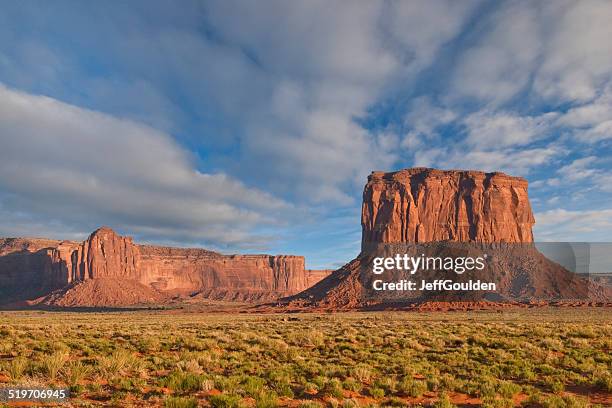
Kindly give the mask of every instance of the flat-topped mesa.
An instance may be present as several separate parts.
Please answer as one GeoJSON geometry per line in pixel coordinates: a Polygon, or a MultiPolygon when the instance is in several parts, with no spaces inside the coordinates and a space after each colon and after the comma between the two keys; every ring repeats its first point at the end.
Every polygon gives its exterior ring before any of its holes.
{"type": "Polygon", "coordinates": [[[270,300],[300,292],[327,276],[331,271],[317,271],[305,270],[305,257],[290,255],[224,255],[216,252],[198,248],[177,248],[135,244],[132,238],[119,235],[106,226],[96,230],[83,242],[36,239],[0,239],[0,303],[13,299],[32,299],[72,284],[86,283],[82,288],[87,295],[71,293],[76,296],[66,304],[58,303],[67,306],[91,304],[96,305],[116,306],[139,300],[160,298],[155,292],[168,296],[201,294],[205,298],[224,300],[253,301],[270,300]],[[139,292],[123,298],[111,292],[119,288],[139,292]],[[89,297],[97,293],[102,295],[95,299],[89,297]],[[113,304],[104,304],[108,300],[113,304]]]}
{"type": "Polygon", "coordinates": [[[372,172],[364,189],[362,211],[362,250],[369,245],[384,243],[418,243],[435,241],[494,242],[524,243],[533,242],[532,226],[535,222],[528,198],[528,182],[523,178],[510,176],[499,172],[487,173],[479,171],[451,170],[446,171],[427,168],[413,168],[392,172],[372,172]]]}

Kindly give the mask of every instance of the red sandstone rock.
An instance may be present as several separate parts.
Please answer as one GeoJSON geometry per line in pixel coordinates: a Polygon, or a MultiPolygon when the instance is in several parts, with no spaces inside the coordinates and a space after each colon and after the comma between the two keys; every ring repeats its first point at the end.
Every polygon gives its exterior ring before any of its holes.
{"type": "Polygon", "coordinates": [[[84,241],[78,252],[78,264],[76,272],[72,279],[84,281],[90,279],[114,277],[125,278],[129,277],[133,279],[137,278],[139,269],[140,253],[138,246],[134,244],[131,237],[121,237],[108,227],[102,227],[92,233],[87,240],[84,241]]]}
{"type": "Polygon", "coordinates": [[[532,227],[535,222],[528,198],[527,181],[522,178],[509,176],[502,173],[487,173],[476,171],[446,171],[424,168],[411,168],[389,173],[373,172],[369,177],[363,193],[362,218],[362,245],[373,243],[386,243],[425,242],[448,240],[456,241],[495,242],[533,242],[532,227]]]}
{"type": "Polygon", "coordinates": [[[106,226],[95,231],[83,242],[24,239],[0,239],[0,303],[42,297],[52,291],[56,291],[44,301],[50,304],[64,306],[103,306],[108,299],[108,306],[118,306],[144,302],[148,299],[155,302],[168,295],[198,296],[205,299],[243,301],[267,301],[294,294],[307,288],[331,272],[305,270],[305,257],[286,255],[226,255],[202,249],[161,247],[134,244],[131,238],[120,236],[106,226]],[[124,296],[102,292],[115,290],[131,288],[124,296]],[[124,284],[109,284],[113,280],[121,280],[124,284]],[[84,285],[88,280],[95,280],[100,282],[84,285]]]}
{"type": "MultiPolygon", "coordinates": [[[[387,257],[402,253],[412,256],[429,255],[476,257],[488,253],[487,267],[483,272],[484,282],[495,282],[499,289],[489,296],[506,301],[532,299],[565,300],[570,299],[608,301],[611,297],[606,288],[590,283],[543,256],[533,245],[532,227],[535,222],[527,194],[527,180],[499,173],[415,168],[386,173],[374,171],[369,177],[363,193],[362,218],[362,251],[355,259],[305,291],[280,303],[287,310],[300,310],[399,309],[420,303],[438,304],[460,301],[471,307],[487,299],[482,292],[457,293],[437,292],[376,292],[372,290],[372,282],[376,277],[371,270],[373,257],[387,257]]],[[[420,271],[420,278],[426,281],[440,278],[439,271],[420,271]]],[[[406,274],[392,274],[393,280],[406,278],[406,274]]]]}

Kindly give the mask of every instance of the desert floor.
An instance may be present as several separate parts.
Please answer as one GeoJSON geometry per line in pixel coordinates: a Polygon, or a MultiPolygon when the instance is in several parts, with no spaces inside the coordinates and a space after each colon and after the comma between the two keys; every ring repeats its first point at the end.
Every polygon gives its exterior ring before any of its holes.
{"type": "Polygon", "coordinates": [[[40,311],[0,312],[0,387],[65,387],[72,391],[70,402],[60,406],[273,407],[433,406],[438,407],[467,406],[506,407],[516,406],[559,407],[612,406],[612,308],[551,308],[547,309],[444,313],[404,312],[269,315],[188,313],[173,311],[142,311],[91,313],[44,312],[40,311]]]}

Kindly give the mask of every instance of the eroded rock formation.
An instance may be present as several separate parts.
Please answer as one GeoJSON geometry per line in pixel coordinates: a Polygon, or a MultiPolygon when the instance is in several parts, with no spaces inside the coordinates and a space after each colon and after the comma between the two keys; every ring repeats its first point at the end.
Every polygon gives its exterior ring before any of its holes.
{"type": "Polygon", "coordinates": [[[487,173],[476,171],[440,170],[425,168],[412,168],[389,173],[373,172],[369,177],[363,193],[362,218],[362,252],[353,260],[312,287],[283,301],[283,307],[294,310],[327,309],[341,310],[360,308],[380,309],[401,307],[435,301],[452,302],[469,302],[473,305],[483,300],[512,301],[554,300],[609,301],[610,293],[600,286],[591,285],[585,280],[542,255],[533,244],[532,226],[535,222],[529,202],[527,180],[497,172],[487,173]],[[449,275],[433,268],[421,268],[416,275],[404,271],[392,270],[384,275],[373,275],[372,267],[374,258],[397,256],[471,258],[486,256],[486,267],[480,273],[458,275],[451,271],[449,275]],[[438,279],[451,279],[455,282],[466,282],[473,277],[497,284],[495,292],[487,293],[480,291],[373,291],[373,281],[383,278],[388,282],[414,279],[418,289],[423,281],[428,282],[438,279]]]}
{"type": "Polygon", "coordinates": [[[533,241],[532,227],[535,222],[528,198],[527,180],[500,173],[487,173],[476,171],[446,171],[424,168],[411,168],[389,173],[373,172],[369,177],[363,193],[362,218],[362,245],[385,243],[427,242],[448,240],[466,242],[507,242],[512,243],[533,241]]]}
{"type": "Polygon", "coordinates": [[[85,305],[106,306],[117,306],[132,304],[137,301],[159,301],[165,296],[200,296],[208,299],[246,301],[270,300],[302,291],[327,275],[330,271],[316,271],[306,270],[304,257],[287,255],[226,255],[202,249],[164,247],[135,244],[130,237],[120,236],[107,226],[94,231],[84,242],[43,240],[37,239],[0,239],[0,303],[46,296],[52,291],[61,289],[61,293],[46,297],[45,301],[66,306],[85,305]],[[120,288],[129,288],[123,297],[115,293],[120,288]],[[92,279],[97,282],[83,285],[92,279]],[[119,286],[116,281],[126,282],[119,286]]]}

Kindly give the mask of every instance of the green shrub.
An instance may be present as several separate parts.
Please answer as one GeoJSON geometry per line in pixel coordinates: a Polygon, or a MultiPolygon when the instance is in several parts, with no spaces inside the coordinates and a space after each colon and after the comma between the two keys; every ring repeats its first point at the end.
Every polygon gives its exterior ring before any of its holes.
{"type": "Polygon", "coordinates": [[[434,405],[434,408],[456,408],[456,406],[455,405],[451,403],[449,396],[445,393],[441,393],[438,399],[434,405]]]}
{"type": "Polygon", "coordinates": [[[349,378],[345,379],[342,385],[343,388],[347,390],[355,392],[359,392],[362,388],[362,384],[358,382],[353,378],[349,377],[349,378]]]}
{"type": "Polygon", "coordinates": [[[255,403],[256,408],[274,408],[278,407],[278,398],[276,393],[270,391],[268,392],[261,392],[256,399],[256,405],[255,403]]]}
{"type": "Polygon", "coordinates": [[[508,381],[502,381],[498,386],[497,392],[503,397],[506,398],[512,398],[513,396],[521,391],[521,387],[518,385],[508,381]]]}
{"type": "Polygon", "coordinates": [[[274,389],[277,393],[278,395],[282,397],[293,398],[294,394],[290,384],[286,383],[278,383],[274,385],[274,389]]]}
{"type": "Polygon", "coordinates": [[[56,352],[48,356],[43,359],[41,365],[45,374],[50,381],[55,381],[60,371],[64,366],[68,359],[68,356],[65,352],[61,351],[60,352],[56,352]]]}
{"type": "Polygon", "coordinates": [[[260,377],[249,376],[244,380],[242,384],[242,388],[245,394],[253,398],[257,398],[265,389],[266,381],[260,377]]]}
{"type": "Polygon", "coordinates": [[[404,377],[404,379],[400,382],[399,387],[399,391],[406,395],[414,398],[419,397],[425,392],[427,391],[427,385],[424,381],[416,380],[408,377],[404,377]]]}
{"type": "Polygon", "coordinates": [[[66,374],[65,376],[67,381],[70,386],[75,386],[77,385],[88,376],[91,370],[90,368],[79,361],[76,361],[69,364],[66,370],[66,374]]]}
{"type": "Polygon", "coordinates": [[[369,393],[372,397],[377,399],[384,398],[385,394],[385,390],[381,388],[379,388],[373,387],[368,390],[369,393]]]}
{"type": "Polygon", "coordinates": [[[164,408],[198,408],[198,403],[195,398],[173,397],[168,397],[164,402],[164,408]]]}
{"type": "Polygon", "coordinates": [[[6,370],[8,375],[12,382],[16,382],[20,380],[23,376],[25,371],[28,366],[28,360],[23,357],[17,357],[10,361],[7,365],[6,370]]]}
{"type": "Polygon", "coordinates": [[[563,397],[563,399],[566,405],[566,408],[585,408],[590,407],[590,405],[588,401],[588,399],[579,397],[577,396],[567,395],[563,397]]]}
{"type": "Polygon", "coordinates": [[[178,393],[188,393],[193,392],[200,391],[202,387],[202,383],[203,379],[202,376],[191,373],[175,371],[166,378],[164,382],[167,387],[174,391],[178,393]]]}
{"type": "Polygon", "coordinates": [[[333,378],[326,384],[323,390],[323,394],[337,398],[343,398],[343,394],[342,385],[339,379],[333,378]]]}
{"type": "Polygon", "coordinates": [[[316,402],[312,401],[303,401],[299,406],[299,408],[322,408],[322,405],[316,402]]]}
{"type": "Polygon", "coordinates": [[[483,400],[482,408],[512,408],[514,407],[514,403],[512,399],[504,398],[494,398],[488,397],[483,400]]]}
{"type": "Polygon", "coordinates": [[[612,392],[612,375],[605,375],[600,377],[595,380],[595,386],[608,393],[612,392]]]}

